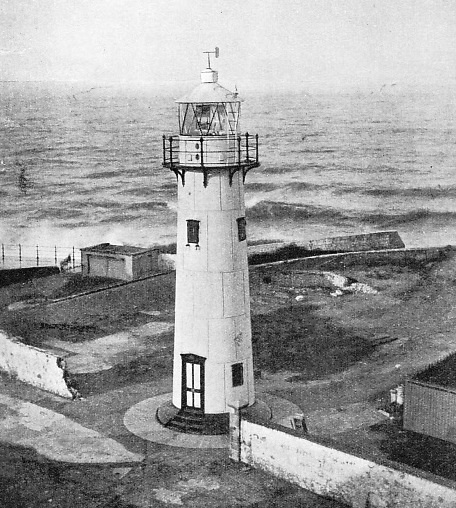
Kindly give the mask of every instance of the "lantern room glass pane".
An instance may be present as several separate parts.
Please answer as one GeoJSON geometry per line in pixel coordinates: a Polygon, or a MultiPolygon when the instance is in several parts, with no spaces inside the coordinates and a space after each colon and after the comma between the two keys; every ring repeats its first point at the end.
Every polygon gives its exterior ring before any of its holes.
{"type": "Polygon", "coordinates": [[[234,135],[237,131],[239,112],[239,103],[196,104],[179,104],[180,135],[199,136],[215,136],[234,135]]]}

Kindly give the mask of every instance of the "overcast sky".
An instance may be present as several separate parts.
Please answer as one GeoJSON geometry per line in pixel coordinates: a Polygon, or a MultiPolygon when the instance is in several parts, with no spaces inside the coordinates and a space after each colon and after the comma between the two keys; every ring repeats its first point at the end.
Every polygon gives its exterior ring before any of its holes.
{"type": "Polygon", "coordinates": [[[220,46],[220,57],[213,65],[222,75],[221,81],[228,86],[235,82],[240,88],[257,85],[263,88],[372,87],[395,83],[411,86],[456,85],[456,0],[127,0],[0,0],[0,80],[60,80],[96,82],[123,81],[145,81],[160,84],[198,81],[199,72],[205,65],[203,51],[220,46]]]}

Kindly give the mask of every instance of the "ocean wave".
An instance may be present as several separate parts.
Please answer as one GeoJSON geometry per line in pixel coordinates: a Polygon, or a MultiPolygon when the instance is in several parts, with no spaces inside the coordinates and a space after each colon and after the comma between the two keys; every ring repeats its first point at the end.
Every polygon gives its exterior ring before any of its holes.
{"type": "Polygon", "coordinates": [[[387,227],[398,226],[406,224],[415,224],[419,222],[431,221],[443,222],[454,221],[456,217],[456,212],[438,212],[423,208],[395,214],[383,213],[365,213],[359,216],[360,223],[374,224],[381,227],[387,227]]]}
{"type": "Polygon", "coordinates": [[[168,203],[163,201],[144,201],[146,202],[133,203],[125,207],[126,210],[139,210],[137,211],[146,210],[154,210],[159,209],[168,208],[168,203]]]}
{"type": "Polygon", "coordinates": [[[119,176],[119,171],[102,171],[100,172],[96,172],[87,174],[84,178],[91,179],[113,178],[119,176]]]}
{"type": "Polygon", "coordinates": [[[249,182],[251,183],[246,183],[244,187],[246,192],[270,192],[280,187],[280,185],[279,184],[275,184],[268,182],[249,182]]]}
{"type": "Polygon", "coordinates": [[[247,215],[249,219],[256,220],[266,220],[283,219],[300,220],[304,219],[335,220],[339,220],[347,218],[342,211],[327,207],[320,207],[312,205],[305,205],[292,203],[268,201],[264,200],[257,203],[248,209],[247,215]]]}
{"type": "Polygon", "coordinates": [[[128,214],[118,214],[114,215],[110,215],[109,217],[102,218],[97,221],[98,223],[109,224],[113,225],[114,224],[120,224],[134,221],[138,218],[136,215],[128,214]]]}
{"type": "Polygon", "coordinates": [[[304,149],[298,150],[294,150],[295,152],[304,153],[333,153],[338,151],[337,149],[329,148],[306,148],[304,149]]]}
{"type": "Polygon", "coordinates": [[[415,198],[420,197],[429,199],[451,197],[456,197],[456,186],[447,186],[445,187],[401,188],[389,188],[367,189],[363,189],[360,191],[367,195],[377,197],[385,197],[396,196],[413,197],[415,198]]]}
{"type": "Polygon", "coordinates": [[[313,164],[315,163],[306,164],[298,163],[293,165],[289,165],[281,163],[280,165],[266,166],[261,168],[261,172],[264,174],[272,174],[270,175],[289,173],[293,172],[297,170],[301,171],[310,170],[327,170],[328,168],[327,166],[320,164],[313,164]]]}
{"type": "Polygon", "coordinates": [[[149,188],[150,187],[136,187],[138,188],[127,189],[123,189],[119,191],[116,192],[116,195],[134,196],[139,197],[148,197],[152,195],[153,194],[157,194],[157,190],[149,188]]]}
{"type": "Polygon", "coordinates": [[[421,187],[412,187],[406,188],[402,187],[376,188],[369,188],[358,186],[352,186],[340,185],[333,188],[333,193],[336,195],[349,194],[360,194],[378,198],[401,197],[405,197],[429,199],[448,198],[456,197],[456,186],[421,187]]]}
{"type": "Polygon", "coordinates": [[[328,207],[262,200],[247,209],[247,217],[254,221],[270,221],[287,219],[293,221],[307,221],[336,224],[369,224],[373,226],[384,228],[429,221],[443,223],[456,220],[456,212],[446,211],[433,211],[425,208],[395,213],[344,210],[328,207]]]}
{"type": "Polygon", "coordinates": [[[298,182],[294,182],[288,183],[285,187],[285,189],[289,189],[293,191],[300,191],[298,192],[307,191],[320,190],[328,188],[328,185],[323,185],[315,184],[307,182],[302,182],[296,181],[298,182]]]}

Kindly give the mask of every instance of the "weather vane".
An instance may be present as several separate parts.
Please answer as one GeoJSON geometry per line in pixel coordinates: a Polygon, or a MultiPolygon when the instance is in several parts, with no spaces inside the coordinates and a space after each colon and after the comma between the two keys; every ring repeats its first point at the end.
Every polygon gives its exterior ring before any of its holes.
{"type": "Polygon", "coordinates": [[[203,53],[207,54],[208,63],[208,67],[209,69],[211,68],[210,61],[210,54],[214,54],[216,59],[217,58],[219,57],[219,48],[217,47],[215,47],[215,51],[204,51],[203,53]]]}

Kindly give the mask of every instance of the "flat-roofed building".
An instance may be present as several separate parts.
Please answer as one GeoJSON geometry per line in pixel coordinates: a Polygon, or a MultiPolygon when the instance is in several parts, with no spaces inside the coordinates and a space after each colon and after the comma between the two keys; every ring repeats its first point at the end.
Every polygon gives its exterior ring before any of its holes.
{"type": "Polygon", "coordinates": [[[159,253],[158,249],[144,248],[130,246],[112,245],[109,243],[104,243],[81,249],[81,256],[82,272],[83,276],[96,277],[103,277],[128,281],[138,279],[152,274],[158,272],[158,257],[159,253]]]}

